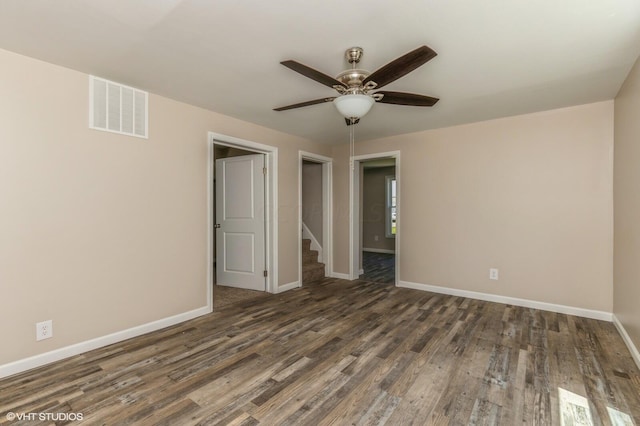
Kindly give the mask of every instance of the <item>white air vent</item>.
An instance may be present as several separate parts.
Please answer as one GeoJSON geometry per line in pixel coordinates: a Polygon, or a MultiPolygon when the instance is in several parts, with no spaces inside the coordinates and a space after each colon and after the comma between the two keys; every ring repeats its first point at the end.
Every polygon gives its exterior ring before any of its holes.
{"type": "Polygon", "coordinates": [[[148,93],[143,91],[93,76],[90,76],[90,119],[89,128],[145,138],[148,138],[148,93]]]}

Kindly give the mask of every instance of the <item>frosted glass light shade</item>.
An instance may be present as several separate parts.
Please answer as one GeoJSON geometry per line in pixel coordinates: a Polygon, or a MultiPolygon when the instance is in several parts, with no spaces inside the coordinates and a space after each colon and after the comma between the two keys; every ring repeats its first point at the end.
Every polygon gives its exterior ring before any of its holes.
{"type": "Polygon", "coordinates": [[[335,98],[333,102],[340,113],[342,115],[346,118],[360,118],[367,114],[375,101],[371,96],[360,94],[347,94],[335,98]]]}

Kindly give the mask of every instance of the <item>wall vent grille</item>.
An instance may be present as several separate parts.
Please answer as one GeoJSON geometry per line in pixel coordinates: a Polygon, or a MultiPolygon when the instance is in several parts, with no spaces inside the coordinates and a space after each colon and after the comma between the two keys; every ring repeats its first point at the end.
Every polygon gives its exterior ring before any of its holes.
{"type": "Polygon", "coordinates": [[[89,127],[93,129],[111,132],[143,138],[148,138],[148,93],[143,91],[94,76],[90,76],[90,120],[89,127]]]}

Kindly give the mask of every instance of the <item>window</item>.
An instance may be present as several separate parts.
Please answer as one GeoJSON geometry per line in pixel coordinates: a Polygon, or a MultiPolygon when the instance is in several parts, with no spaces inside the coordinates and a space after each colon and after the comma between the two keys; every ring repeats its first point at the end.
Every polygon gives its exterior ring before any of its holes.
{"type": "Polygon", "coordinates": [[[386,238],[395,238],[396,232],[397,211],[396,200],[396,180],[395,176],[385,176],[386,198],[386,208],[385,212],[386,230],[386,238]]]}

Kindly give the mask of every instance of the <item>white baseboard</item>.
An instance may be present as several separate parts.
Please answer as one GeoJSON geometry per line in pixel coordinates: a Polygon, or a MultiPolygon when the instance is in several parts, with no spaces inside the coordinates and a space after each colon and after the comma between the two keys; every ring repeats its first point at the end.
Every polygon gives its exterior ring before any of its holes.
{"type": "Polygon", "coordinates": [[[301,285],[299,281],[295,281],[293,282],[281,285],[278,286],[275,292],[277,295],[277,293],[281,293],[286,291],[301,287],[301,285]]]}
{"type": "Polygon", "coordinates": [[[328,275],[333,278],[343,279],[346,280],[350,280],[349,274],[334,272],[328,275]]]}
{"type": "Polygon", "coordinates": [[[500,303],[555,312],[611,322],[613,319],[613,314],[609,312],[593,310],[549,303],[498,295],[470,291],[403,281],[399,281],[397,287],[402,287],[456,296],[464,297],[492,302],[500,303]]]}
{"type": "Polygon", "coordinates": [[[364,248],[361,250],[365,252],[382,253],[391,254],[395,254],[395,250],[388,249],[370,248],[364,248]]]}
{"type": "Polygon", "coordinates": [[[614,313],[613,318],[613,322],[630,352],[638,368],[640,368],[640,353],[638,349],[633,342],[622,324],[618,319],[614,313]]]}
{"type": "Polygon", "coordinates": [[[109,345],[177,324],[212,312],[211,307],[203,307],[194,310],[158,320],[138,326],[68,346],[6,364],[0,366],[0,379],[54,362],[109,345]]]}

